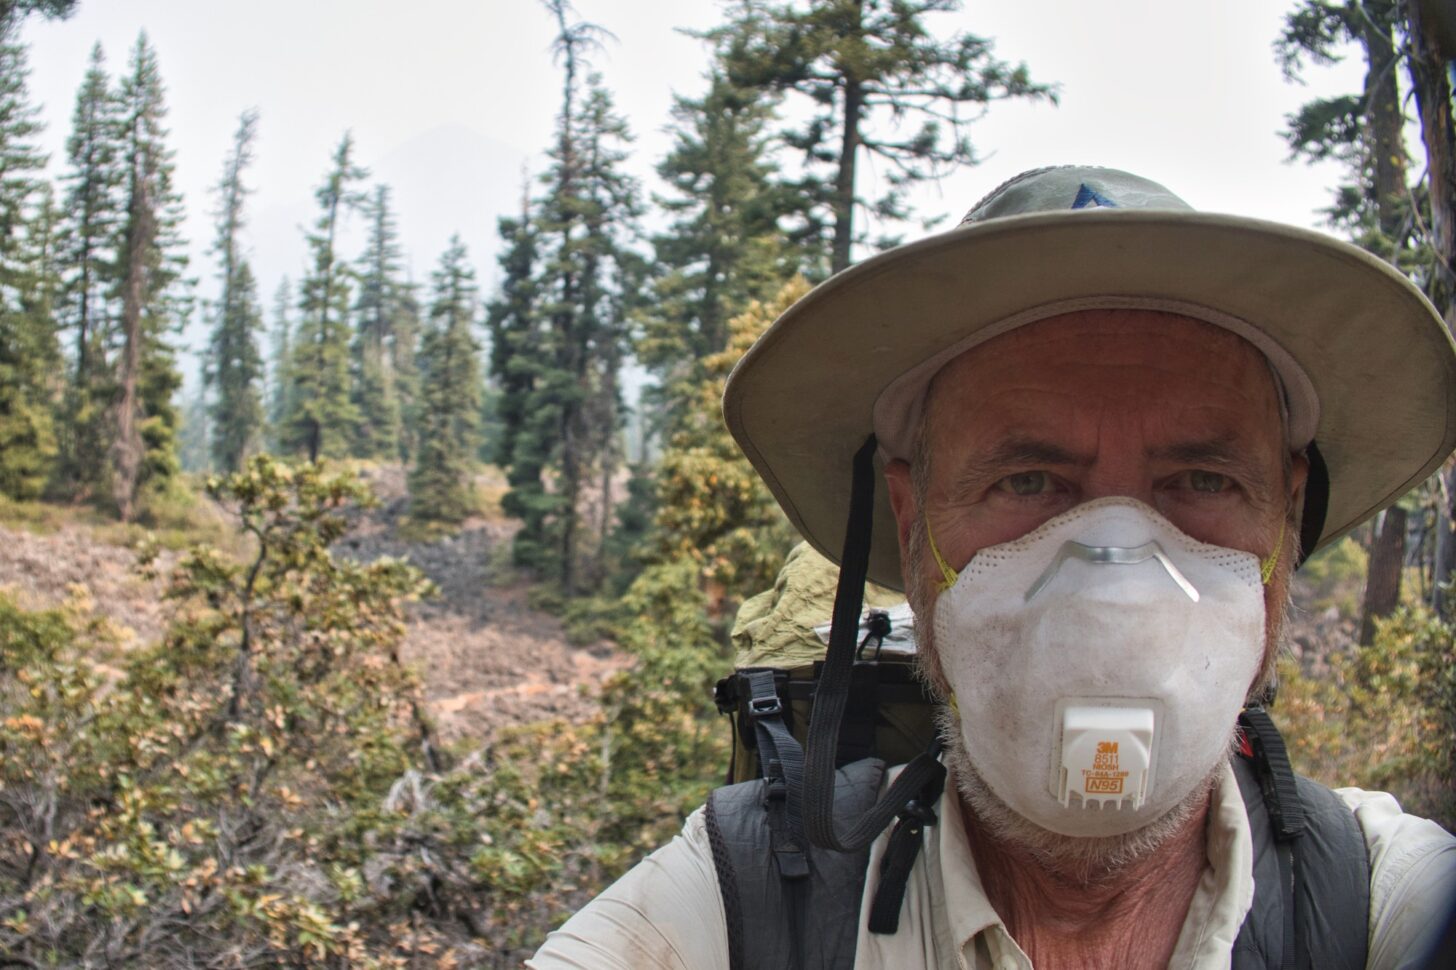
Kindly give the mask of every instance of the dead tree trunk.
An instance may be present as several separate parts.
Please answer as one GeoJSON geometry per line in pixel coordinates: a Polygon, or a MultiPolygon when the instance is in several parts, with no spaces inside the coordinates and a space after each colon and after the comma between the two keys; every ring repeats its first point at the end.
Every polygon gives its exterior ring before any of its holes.
{"type": "Polygon", "coordinates": [[[130,521],[135,511],[135,502],[145,447],[140,430],[141,407],[139,384],[142,361],[143,323],[147,285],[148,255],[154,231],[154,220],[148,190],[147,175],[138,159],[133,176],[130,222],[125,255],[126,265],[121,318],[124,344],[119,367],[119,387],[115,405],[117,434],[112,447],[113,471],[113,495],[121,521],[130,521]]]}
{"type": "Polygon", "coordinates": [[[1389,616],[1399,604],[1407,522],[1407,513],[1403,508],[1393,507],[1384,512],[1379,530],[1372,543],[1362,615],[1360,643],[1367,646],[1373,642],[1376,620],[1389,616]]]}
{"type": "MultiPolygon", "coordinates": [[[[1452,91],[1447,65],[1456,52],[1456,39],[1451,36],[1453,25],[1449,14],[1441,21],[1441,3],[1418,0],[1407,5],[1410,54],[1406,61],[1419,114],[1428,170],[1432,245],[1435,255],[1431,295],[1449,328],[1456,332],[1456,124],[1453,120],[1452,91]]],[[[1456,493],[1456,469],[1443,469],[1443,497],[1438,506],[1436,557],[1433,572],[1433,606],[1443,614],[1453,599],[1445,589],[1456,570],[1456,541],[1450,497],[1456,493]]]]}

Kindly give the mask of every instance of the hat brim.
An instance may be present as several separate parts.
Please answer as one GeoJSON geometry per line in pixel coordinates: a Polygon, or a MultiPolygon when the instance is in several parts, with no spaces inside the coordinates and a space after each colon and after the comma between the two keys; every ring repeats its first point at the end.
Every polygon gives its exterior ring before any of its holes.
{"type": "MultiPolygon", "coordinates": [[[[870,258],[822,284],[788,309],[738,362],[725,389],[724,412],[728,428],[798,530],[820,552],[838,562],[846,528],[853,456],[871,431],[873,404],[887,385],[934,354],[1033,307],[1070,301],[1124,305],[1128,298],[1159,299],[1199,306],[1246,322],[1283,348],[1306,373],[1319,399],[1320,417],[1315,436],[1330,476],[1329,507],[1318,547],[1346,533],[1429,476],[1456,445],[1456,347],[1433,306],[1397,270],[1363,250],[1311,230],[1220,214],[1103,208],[1092,211],[1034,213],[971,224],[870,258]]],[[[874,583],[902,588],[897,532],[885,491],[878,487],[869,576],[874,583]]]]}

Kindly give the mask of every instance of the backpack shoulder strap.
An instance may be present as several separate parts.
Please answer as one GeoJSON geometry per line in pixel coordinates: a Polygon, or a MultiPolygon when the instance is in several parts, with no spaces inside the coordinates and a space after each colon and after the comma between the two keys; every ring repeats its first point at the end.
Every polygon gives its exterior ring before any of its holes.
{"type": "MultiPolygon", "coordinates": [[[[869,848],[842,854],[814,847],[809,849],[807,871],[802,877],[786,876],[774,856],[769,781],[758,779],[717,789],[708,798],[705,819],[726,918],[731,970],[852,970],[869,848]]],[[[852,818],[873,803],[884,773],[884,762],[867,758],[839,769],[835,778],[836,810],[852,818]]]]}
{"type": "MultiPolygon", "coordinates": [[[[1258,725],[1258,740],[1231,760],[1248,815],[1253,842],[1254,900],[1233,947],[1233,969],[1330,967],[1336,970],[1359,970],[1365,966],[1368,941],[1369,865],[1365,843],[1352,811],[1330,789],[1292,773],[1280,740],[1266,714],[1258,725]],[[1278,747],[1273,758],[1266,757],[1262,747],[1278,747]]],[[[1245,720],[1246,736],[1253,726],[1245,720]]]]}

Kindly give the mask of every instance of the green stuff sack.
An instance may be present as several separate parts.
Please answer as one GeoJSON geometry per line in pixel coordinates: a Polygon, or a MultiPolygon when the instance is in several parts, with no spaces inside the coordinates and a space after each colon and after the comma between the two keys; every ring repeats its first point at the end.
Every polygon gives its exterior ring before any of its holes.
{"type": "MultiPolygon", "coordinates": [[[[734,673],[718,682],[715,694],[719,710],[731,716],[734,733],[733,753],[727,776],[729,784],[761,775],[755,721],[767,717],[778,718],[802,746],[806,739],[813,694],[827,647],[830,622],[838,579],[838,567],[803,542],[791,550],[772,588],[745,601],[737,614],[731,636],[735,650],[734,673]],[[755,705],[750,675],[763,672],[771,674],[779,709],[763,693],[755,705]]],[[[891,765],[904,763],[928,748],[934,737],[934,703],[915,675],[913,618],[901,593],[871,584],[866,586],[857,660],[852,673],[850,699],[842,722],[836,763],[842,765],[873,755],[891,765]]]]}

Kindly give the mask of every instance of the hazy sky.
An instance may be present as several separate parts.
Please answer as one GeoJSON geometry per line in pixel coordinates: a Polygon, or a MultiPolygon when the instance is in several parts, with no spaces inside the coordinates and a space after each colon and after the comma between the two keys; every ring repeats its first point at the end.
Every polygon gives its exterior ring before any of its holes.
{"type": "MultiPolygon", "coordinates": [[[[306,255],[301,229],[314,219],[313,193],[344,130],[353,129],[360,163],[393,189],[403,241],[415,279],[425,280],[453,231],[462,234],[488,297],[495,277],[495,218],[518,210],[524,172],[542,171],[561,80],[548,52],[554,25],[537,0],[260,0],[81,0],[79,12],[64,22],[29,21],[32,99],[43,106],[52,176],[62,172],[71,111],[92,44],[101,42],[113,73],[122,70],[139,31],[148,32],[167,85],[170,130],[201,298],[213,296],[215,269],[204,253],[212,238],[213,193],[241,111],[256,107],[260,116],[247,240],[266,305],[284,273],[297,280],[306,255]]],[[[928,18],[937,35],[966,30],[994,39],[1001,58],[1027,62],[1036,78],[1061,84],[1061,105],[996,104],[971,131],[984,162],[921,194],[921,212],[959,215],[988,190],[1016,172],[1042,165],[1076,161],[1128,168],[1164,183],[1197,207],[1317,226],[1334,170],[1287,163],[1279,131],[1284,115],[1313,94],[1355,89],[1362,71],[1357,63],[1317,70],[1305,89],[1283,82],[1270,50],[1288,4],[1254,0],[1193,3],[1153,0],[970,2],[960,12],[928,18]]],[[[721,19],[716,0],[576,0],[580,17],[607,26],[619,39],[595,60],[637,137],[631,168],[651,188],[658,187],[651,170],[669,145],[664,129],[673,92],[699,94],[707,58],[701,44],[675,28],[706,28],[721,19]]],[[[185,342],[200,347],[203,329],[194,322],[185,342]]]]}

